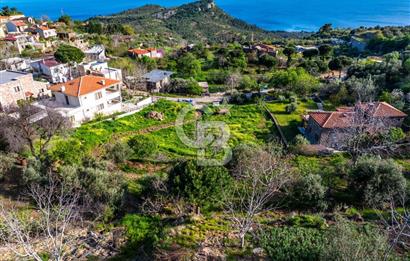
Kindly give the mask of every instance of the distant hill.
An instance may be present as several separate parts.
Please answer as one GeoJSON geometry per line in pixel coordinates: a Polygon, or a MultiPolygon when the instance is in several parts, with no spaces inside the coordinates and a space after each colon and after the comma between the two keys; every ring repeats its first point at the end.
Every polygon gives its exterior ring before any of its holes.
{"type": "Polygon", "coordinates": [[[255,40],[286,36],[288,33],[280,32],[276,33],[267,31],[238,19],[231,16],[218,7],[213,0],[203,0],[171,8],[166,8],[156,5],[148,5],[138,8],[129,10],[116,14],[108,16],[101,16],[90,19],[90,21],[97,21],[106,24],[112,23],[123,24],[129,24],[136,28],[136,32],[151,33],[159,33],[176,40],[180,40],[184,39],[190,42],[206,41],[219,42],[224,42],[232,40],[251,40],[253,36],[255,40]]]}

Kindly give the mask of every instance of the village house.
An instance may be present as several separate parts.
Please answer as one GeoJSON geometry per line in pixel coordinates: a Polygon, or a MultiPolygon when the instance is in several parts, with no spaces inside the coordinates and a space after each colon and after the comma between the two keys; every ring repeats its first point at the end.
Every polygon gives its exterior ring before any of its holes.
{"type": "Polygon", "coordinates": [[[94,119],[98,115],[110,115],[122,111],[121,81],[109,79],[102,77],[87,75],[72,80],[65,83],[57,84],[50,87],[53,97],[52,99],[39,101],[35,105],[41,108],[51,108],[68,118],[76,127],[83,122],[94,119]]]}
{"type": "Polygon", "coordinates": [[[297,52],[300,53],[302,53],[309,50],[317,50],[318,52],[318,47],[316,46],[306,46],[296,45],[295,47],[297,52]]]}
{"type": "Polygon", "coordinates": [[[153,59],[157,59],[165,57],[164,56],[164,54],[162,50],[155,49],[155,48],[140,49],[136,48],[138,49],[129,49],[128,52],[131,57],[136,58],[148,57],[153,59]]]}
{"type": "Polygon", "coordinates": [[[6,111],[10,108],[17,106],[19,101],[27,100],[33,98],[43,98],[49,96],[51,92],[47,89],[48,83],[36,81],[33,79],[33,75],[30,73],[19,72],[6,70],[2,70],[4,71],[0,71],[0,111],[6,111]]]}
{"type": "Polygon", "coordinates": [[[277,47],[273,45],[263,44],[254,44],[256,45],[246,46],[243,48],[245,52],[256,51],[258,54],[258,56],[268,54],[272,56],[276,56],[278,51],[277,52],[277,47]]]}
{"type": "Polygon", "coordinates": [[[94,61],[103,62],[107,60],[107,58],[105,54],[105,47],[102,45],[96,45],[91,48],[85,51],[84,50],[85,57],[85,61],[92,62],[90,61],[94,61]]]}
{"type": "Polygon", "coordinates": [[[46,39],[47,39],[58,36],[57,35],[56,30],[45,26],[39,26],[35,29],[41,38],[46,39]]]}
{"type": "Polygon", "coordinates": [[[384,102],[376,102],[372,103],[365,103],[351,107],[340,107],[335,110],[337,111],[316,111],[310,112],[305,116],[305,120],[307,121],[304,133],[306,138],[313,144],[319,144],[336,149],[345,142],[340,139],[343,139],[343,133],[345,129],[347,131],[355,125],[358,120],[356,116],[358,112],[363,112],[367,115],[363,117],[371,117],[376,121],[383,123],[383,127],[387,130],[394,127],[401,127],[402,124],[407,115],[389,104],[384,102]]]}
{"type": "Polygon", "coordinates": [[[31,47],[41,49],[42,45],[43,44],[38,44],[33,36],[24,33],[22,34],[15,34],[11,35],[11,34],[8,35],[2,40],[5,41],[7,45],[14,47],[18,52],[20,55],[26,47],[31,47]]]}
{"type": "Polygon", "coordinates": [[[19,57],[12,57],[10,58],[2,59],[0,62],[0,68],[3,69],[14,71],[20,71],[22,72],[27,71],[31,69],[30,62],[30,60],[28,59],[23,58],[19,57]]]}
{"type": "Polygon", "coordinates": [[[121,69],[113,68],[109,67],[107,62],[95,61],[87,63],[82,63],[78,65],[78,70],[81,76],[90,75],[100,76],[109,79],[122,81],[122,73],[121,69]]]}
{"type": "Polygon", "coordinates": [[[21,20],[11,20],[6,23],[6,25],[8,33],[22,33],[29,27],[27,23],[25,21],[21,20]]]}
{"type": "Polygon", "coordinates": [[[173,72],[161,70],[154,70],[142,76],[145,78],[146,82],[146,90],[152,92],[157,93],[170,84],[171,80],[171,76],[173,72]]]}
{"type": "Polygon", "coordinates": [[[60,63],[53,57],[48,57],[31,62],[31,66],[36,74],[41,77],[43,77],[52,83],[60,83],[65,82],[71,79],[71,69],[69,65],[60,63]]]}

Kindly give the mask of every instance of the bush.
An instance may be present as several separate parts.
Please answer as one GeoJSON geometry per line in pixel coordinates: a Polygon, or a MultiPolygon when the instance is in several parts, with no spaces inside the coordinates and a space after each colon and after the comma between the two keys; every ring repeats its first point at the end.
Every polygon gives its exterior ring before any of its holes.
{"type": "Polygon", "coordinates": [[[382,232],[375,228],[369,226],[359,227],[339,217],[335,225],[331,227],[325,236],[326,242],[326,246],[321,256],[321,260],[344,260],[348,257],[353,260],[384,260],[384,254],[388,247],[387,238],[382,232]]]}
{"type": "Polygon", "coordinates": [[[67,140],[62,140],[58,141],[48,153],[52,161],[61,161],[65,164],[68,165],[76,165],[80,164],[82,160],[86,153],[86,152],[80,141],[76,139],[69,139],[67,140]]]}
{"type": "Polygon", "coordinates": [[[161,233],[161,227],[159,218],[150,216],[151,217],[132,214],[128,214],[122,219],[122,224],[125,228],[127,236],[133,248],[141,246],[142,244],[146,247],[152,248],[158,240],[161,233]]]}
{"type": "Polygon", "coordinates": [[[97,163],[93,162],[101,166],[87,166],[86,162],[84,167],[77,168],[72,166],[66,166],[62,167],[60,175],[64,178],[66,183],[73,187],[78,187],[83,193],[82,198],[91,204],[95,207],[94,211],[104,211],[110,208],[114,211],[119,209],[122,204],[126,189],[126,183],[123,176],[118,172],[106,170],[110,168],[105,164],[101,162],[97,163]]]}
{"type": "Polygon", "coordinates": [[[290,114],[296,111],[297,109],[297,104],[293,102],[293,103],[286,105],[285,109],[288,114],[290,114]]]}
{"type": "Polygon", "coordinates": [[[281,261],[306,260],[318,260],[323,250],[325,242],[323,232],[317,229],[298,227],[281,227],[277,228],[274,228],[267,232],[263,232],[261,238],[261,246],[265,249],[272,260],[281,261]]]}
{"type": "Polygon", "coordinates": [[[222,167],[205,167],[197,165],[196,161],[186,161],[177,164],[170,172],[168,184],[171,192],[175,195],[183,197],[193,203],[204,207],[215,206],[221,200],[223,191],[229,188],[233,181],[226,168],[222,167]]]}
{"type": "Polygon", "coordinates": [[[110,160],[112,160],[117,163],[122,163],[128,159],[129,159],[133,152],[134,152],[127,143],[119,142],[117,142],[113,144],[107,144],[106,147],[106,158],[110,160]]]}
{"type": "Polygon", "coordinates": [[[139,135],[137,135],[129,139],[128,143],[129,147],[133,150],[135,155],[139,158],[144,158],[152,156],[158,149],[158,144],[151,137],[147,136],[139,135]]]}
{"type": "Polygon", "coordinates": [[[295,226],[302,227],[311,228],[324,229],[326,226],[326,220],[320,216],[316,215],[297,215],[299,216],[290,217],[288,221],[291,226],[295,226]]]}
{"type": "Polygon", "coordinates": [[[352,170],[352,176],[351,187],[357,194],[359,202],[363,202],[364,205],[374,207],[374,206],[379,207],[385,203],[392,199],[397,199],[404,195],[405,195],[406,185],[406,181],[403,175],[401,166],[392,160],[384,160],[378,157],[372,157],[366,156],[358,159],[358,160],[355,166],[352,170]]]}
{"type": "Polygon", "coordinates": [[[316,174],[309,174],[300,177],[292,186],[291,197],[291,206],[297,209],[304,210],[325,210],[327,206],[325,199],[326,189],[322,184],[322,180],[320,176],[316,174]]]}

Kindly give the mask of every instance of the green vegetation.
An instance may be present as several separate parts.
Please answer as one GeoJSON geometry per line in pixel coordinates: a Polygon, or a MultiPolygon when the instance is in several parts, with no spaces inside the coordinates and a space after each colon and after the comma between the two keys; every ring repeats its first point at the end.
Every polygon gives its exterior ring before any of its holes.
{"type": "Polygon", "coordinates": [[[57,50],[54,55],[57,61],[64,63],[70,63],[72,62],[81,63],[85,57],[85,54],[79,49],[73,46],[64,44],[60,46],[57,50]]]}
{"type": "Polygon", "coordinates": [[[299,132],[297,127],[301,126],[302,120],[302,116],[305,115],[308,110],[317,110],[317,104],[311,100],[304,101],[299,100],[295,103],[279,102],[265,103],[270,112],[274,114],[278,121],[286,137],[291,142],[299,132]],[[296,109],[289,113],[286,107],[290,104],[295,104],[296,109]]]}

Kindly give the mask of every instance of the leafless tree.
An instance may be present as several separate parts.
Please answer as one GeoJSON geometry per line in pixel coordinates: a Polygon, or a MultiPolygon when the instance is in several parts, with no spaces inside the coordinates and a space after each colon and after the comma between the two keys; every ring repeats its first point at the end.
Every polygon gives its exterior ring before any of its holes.
{"type": "Polygon", "coordinates": [[[140,63],[136,63],[133,67],[128,70],[124,71],[125,76],[124,78],[124,82],[129,89],[134,90],[135,90],[141,87],[141,85],[145,83],[144,75],[147,73],[147,68],[144,64],[140,63]]]}
{"type": "Polygon", "coordinates": [[[264,148],[254,148],[248,147],[245,152],[238,155],[235,161],[236,166],[234,167],[233,172],[237,179],[233,187],[230,191],[225,193],[224,202],[226,211],[232,218],[233,224],[238,231],[238,235],[241,242],[241,248],[245,246],[245,235],[252,230],[255,217],[262,212],[276,207],[278,202],[273,202],[274,196],[279,196],[283,187],[291,182],[292,178],[290,167],[286,164],[286,160],[276,151],[264,148]]]}
{"type": "Polygon", "coordinates": [[[379,216],[386,228],[389,235],[389,246],[384,255],[384,260],[388,260],[388,259],[392,252],[395,248],[399,248],[403,249],[407,251],[410,250],[410,212],[405,206],[405,198],[403,195],[400,201],[392,198],[389,205],[388,210],[389,215],[386,218],[383,214],[379,214],[379,216]]]}
{"type": "Polygon", "coordinates": [[[81,222],[81,217],[78,203],[80,195],[79,191],[76,191],[58,180],[50,172],[49,177],[49,183],[45,186],[37,184],[30,186],[28,194],[35,203],[36,207],[36,219],[29,221],[23,221],[17,210],[11,209],[7,209],[0,204],[0,220],[4,227],[0,232],[0,237],[8,249],[13,252],[16,257],[23,258],[28,258],[39,261],[43,260],[40,254],[45,252],[50,255],[50,259],[55,261],[66,260],[68,256],[79,245],[78,238],[73,231],[73,227],[78,227],[81,222]],[[35,223],[35,229],[33,229],[33,223],[35,223]]]}
{"type": "Polygon", "coordinates": [[[14,151],[19,151],[26,146],[28,146],[33,156],[38,158],[45,153],[48,145],[54,136],[64,133],[71,125],[69,121],[56,111],[49,109],[44,110],[30,105],[23,105],[10,111],[11,113],[0,116],[0,123],[2,127],[2,134],[8,143],[11,150],[14,151]]]}
{"type": "Polygon", "coordinates": [[[362,155],[369,154],[391,153],[396,148],[395,143],[388,135],[392,125],[391,119],[374,115],[378,103],[367,104],[357,103],[353,109],[349,109],[345,112],[339,112],[340,116],[337,121],[334,121],[333,126],[330,126],[331,131],[327,137],[329,143],[331,147],[348,152],[351,156],[354,162],[362,155]]]}
{"type": "Polygon", "coordinates": [[[240,74],[236,72],[234,72],[229,75],[226,80],[226,84],[229,88],[231,92],[239,86],[241,79],[242,78],[240,74]]]}

